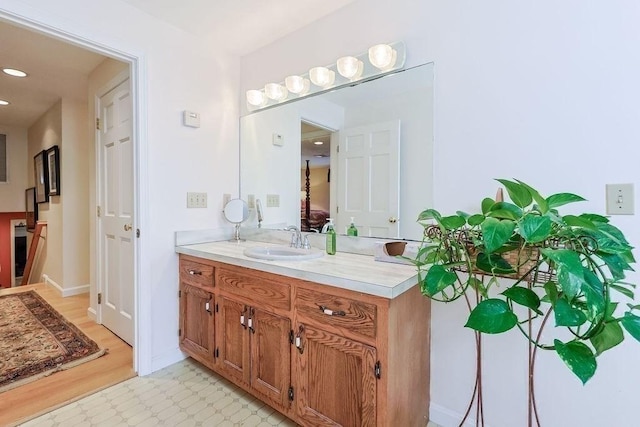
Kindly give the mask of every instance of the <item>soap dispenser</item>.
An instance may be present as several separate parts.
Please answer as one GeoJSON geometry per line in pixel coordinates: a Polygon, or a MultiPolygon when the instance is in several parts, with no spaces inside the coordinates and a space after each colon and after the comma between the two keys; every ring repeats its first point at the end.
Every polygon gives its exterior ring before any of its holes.
{"type": "Polygon", "coordinates": [[[347,235],[350,236],[358,236],[358,230],[355,225],[354,222],[354,217],[351,217],[351,220],[349,228],[347,230],[347,235]]]}
{"type": "Polygon", "coordinates": [[[335,255],[336,251],[336,233],[334,227],[333,221],[332,217],[327,219],[328,223],[326,225],[326,250],[327,254],[331,255],[335,255]]]}

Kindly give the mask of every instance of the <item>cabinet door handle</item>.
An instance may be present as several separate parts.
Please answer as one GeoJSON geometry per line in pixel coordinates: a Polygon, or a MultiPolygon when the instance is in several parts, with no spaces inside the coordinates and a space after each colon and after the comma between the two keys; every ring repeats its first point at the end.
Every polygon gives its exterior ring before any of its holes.
{"type": "Polygon", "coordinates": [[[255,310],[254,308],[250,308],[249,312],[250,314],[250,316],[248,320],[248,327],[251,332],[255,334],[255,330],[253,327],[253,317],[255,314],[255,310]]]}
{"type": "Polygon", "coordinates": [[[193,270],[188,270],[188,273],[191,275],[202,275],[202,272],[201,271],[193,270]]]}
{"type": "Polygon", "coordinates": [[[208,315],[212,315],[212,312],[210,308],[210,300],[205,303],[205,310],[210,314],[208,315]]]}
{"type": "Polygon", "coordinates": [[[331,316],[346,316],[346,312],[339,310],[332,310],[323,305],[319,305],[320,310],[326,315],[331,316]]]}
{"type": "Polygon", "coordinates": [[[295,345],[301,355],[304,351],[304,346],[302,342],[302,333],[304,332],[304,328],[301,324],[299,327],[299,331],[295,338],[295,345]]]}
{"type": "Polygon", "coordinates": [[[248,328],[245,322],[245,313],[247,312],[247,308],[248,307],[244,306],[244,309],[241,314],[240,318],[240,322],[244,329],[248,328]]]}

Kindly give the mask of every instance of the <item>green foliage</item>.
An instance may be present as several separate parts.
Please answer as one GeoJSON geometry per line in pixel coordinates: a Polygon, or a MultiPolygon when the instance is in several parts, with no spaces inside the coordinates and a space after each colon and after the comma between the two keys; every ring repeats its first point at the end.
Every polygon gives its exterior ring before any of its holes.
{"type": "Polygon", "coordinates": [[[476,295],[478,304],[472,307],[465,326],[482,333],[497,334],[516,328],[541,349],[554,350],[572,372],[585,384],[594,374],[597,367],[596,357],[621,343],[627,333],[640,342],[640,305],[627,304],[628,310],[616,315],[619,303],[613,297],[629,298],[633,303],[635,285],[624,282],[625,272],[632,271],[633,258],[632,249],[623,233],[605,217],[597,214],[560,215],[557,208],[585,200],[580,196],[570,193],[558,193],[545,198],[534,188],[519,180],[497,179],[505,188],[511,201],[497,202],[490,198],[482,199],[479,213],[458,212],[454,215],[444,216],[434,209],[426,209],[417,220],[425,229],[425,238],[416,258],[411,260],[418,270],[423,295],[438,301],[449,302],[462,297],[471,300],[470,294],[476,295]],[[537,318],[554,318],[556,328],[568,329],[573,340],[566,342],[552,338],[551,342],[537,342],[536,337],[550,334],[529,336],[525,325],[537,318]],[[492,288],[506,282],[497,278],[510,279],[510,285],[498,295],[492,288]]]}

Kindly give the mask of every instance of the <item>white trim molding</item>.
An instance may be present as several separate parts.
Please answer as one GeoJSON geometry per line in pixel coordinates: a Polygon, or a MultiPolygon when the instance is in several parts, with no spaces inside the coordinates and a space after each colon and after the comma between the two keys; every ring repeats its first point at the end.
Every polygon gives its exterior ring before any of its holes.
{"type": "Polygon", "coordinates": [[[47,274],[43,274],[42,276],[44,283],[51,286],[55,288],[62,297],[66,297],[85,293],[89,293],[90,289],[90,285],[88,284],[74,287],[70,288],[64,288],[50,278],[47,274]]]}

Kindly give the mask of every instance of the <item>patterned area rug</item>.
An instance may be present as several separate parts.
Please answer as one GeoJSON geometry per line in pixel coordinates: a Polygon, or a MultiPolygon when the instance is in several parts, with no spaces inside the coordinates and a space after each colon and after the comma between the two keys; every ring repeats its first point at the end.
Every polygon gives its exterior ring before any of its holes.
{"type": "Polygon", "coordinates": [[[67,320],[34,291],[0,296],[0,393],[59,371],[70,368],[97,358],[105,354],[107,350],[101,350],[98,345],[67,320]]]}

